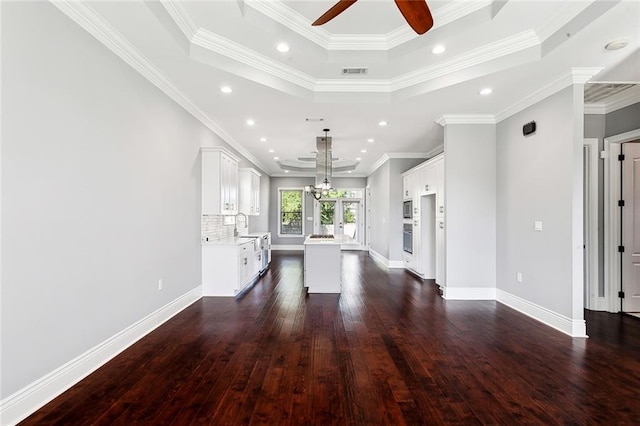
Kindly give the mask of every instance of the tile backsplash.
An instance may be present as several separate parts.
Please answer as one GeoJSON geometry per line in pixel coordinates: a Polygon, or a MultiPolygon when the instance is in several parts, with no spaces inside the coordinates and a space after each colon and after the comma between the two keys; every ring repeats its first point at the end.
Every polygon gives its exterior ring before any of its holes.
{"type": "Polygon", "coordinates": [[[215,241],[233,237],[235,224],[224,224],[224,216],[220,215],[201,215],[201,238],[204,242],[208,237],[208,241],[215,241]]]}

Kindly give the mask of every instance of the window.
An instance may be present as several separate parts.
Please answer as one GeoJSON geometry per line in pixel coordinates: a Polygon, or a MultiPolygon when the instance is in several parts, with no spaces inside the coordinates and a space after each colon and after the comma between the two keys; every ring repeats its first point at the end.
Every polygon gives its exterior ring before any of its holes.
{"type": "Polygon", "coordinates": [[[286,235],[297,236],[303,236],[303,190],[299,189],[295,190],[281,190],[280,191],[279,203],[280,207],[280,216],[279,235],[288,236],[286,235]]]}

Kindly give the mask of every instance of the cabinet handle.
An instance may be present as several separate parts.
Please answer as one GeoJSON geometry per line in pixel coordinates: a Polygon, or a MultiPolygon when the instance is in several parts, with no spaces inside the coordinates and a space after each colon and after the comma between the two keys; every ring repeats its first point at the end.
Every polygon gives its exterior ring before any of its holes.
{"type": "Polygon", "coordinates": [[[247,265],[248,262],[246,256],[244,259],[244,265],[247,265]]]}
{"type": "Polygon", "coordinates": [[[405,191],[405,196],[408,196],[409,195],[408,191],[409,190],[405,191]]]}
{"type": "Polygon", "coordinates": [[[443,222],[439,222],[439,228],[442,229],[444,228],[444,224],[443,222]]]}
{"type": "Polygon", "coordinates": [[[444,212],[444,207],[442,206],[439,207],[439,212],[442,213],[444,212]]]}
{"type": "Polygon", "coordinates": [[[417,207],[414,207],[414,213],[417,213],[418,211],[417,207]]]}
{"type": "Polygon", "coordinates": [[[429,185],[425,185],[425,191],[428,191],[429,189],[429,185]]]}

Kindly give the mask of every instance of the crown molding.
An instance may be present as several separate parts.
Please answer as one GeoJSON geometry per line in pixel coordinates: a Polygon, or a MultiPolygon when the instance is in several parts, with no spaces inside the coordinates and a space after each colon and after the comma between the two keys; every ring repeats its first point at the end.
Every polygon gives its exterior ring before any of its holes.
{"type": "Polygon", "coordinates": [[[255,69],[297,85],[308,90],[313,90],[317,81],[312,77],[291,67],[282,64],[264,55],[259,54],[239,44],[204,29],[200,28],[192,38],[192,44],[221,55],[233,60],[251,67],[255,69]]]}
{"type": "Polygon", "coordinates": [[[329,92],[352,93],[389,93],[392,91],[388,80],[367,80],[363,79],[355,80],[348,80],[326,79],[317,81],[313,90],[316,92],[329,92]]]}
{"type": "Polygon", "coordinates": [[[496,114],[496,121],[499,122],[531,106],[556,93],[574,84],[583,84],[602,70],[602,68],[572,68],[567,72],[563,73],[544,86],[519,101],[496,114]]]}
{"type": "Polygon", "coordinates": [[[587,1],[571,1],[566,4],[562,10],[551,15],[548,20],[538,26],[535,30],[541,40],[546,40],[554,34],[581,12],[585,10],[590,5],[596,1],[594,0],[587,1]]]}
{"type": "Polygon", "coordinates": [[[575,67],[571,69],[571,82],[574,84],[584,84],[591,80],[594,76],[601,72],[605,68],[601,67],[575,67]]]}
{"type": "Polygon", "coordinates": [[[438,64],[413,71],[392,79],[390,84],[392,92],[457,72],[466,69],[539,45],[540,40],[533,30],[528,30],[496,42],[474,49],[464,54],[438,64]]]}
{"type": "Polygon", "coordinates": [[[601,115],[610,113],[626,107],[640,102],[640,86],[636,86],[613,96],[606,101],[608,102],[599,102],[584,105],[584,114],[597,114],[601,115]]]}
{"type": "Polygon", "coordinates": [[[188,40],[191,41],[198,30],[198,27],[193,18],[182,2],[178,2],[167,0],[159,0],[161,4],[188,40]]]}
{"type": "MultiPolygon", "coordinates": [[[[198,28],[196,23],[183,3],[161,0],[164,7],[188,40],[194,45],[221,55],[270,75],[314,92],[361,93],[389,93],[406,88],[509,55],[540,44],[540,39],[533,30],[528,30],[487,45],[475,49],[444,62],[423,68],[386,80],[351,79],[347,80],[329,79],[319,79],[249,49],[244,46],[202,28],[198,28]]],[[[404,26],[385,35],[332,35],[324,29],[311,26],[311,22],[280,1],[246,0],[245,5],[288,27],[315,43],[328,50],[387,50],[416,37],[410,28],[404,26]]],[[[491,5],[493,0],[473,0],[469,1],[448,3],[435,12],[434,18],[438,23],[436,27],[445,25],[491,5]]]]}
{"type": "Polygon", "coordinates": [[[282,2],[271,0],[244,0],[244,4],[290,29],[312,42],[328,50],[331,40],[331,34],[323,28],[311,26],[311,22],[291,8],[282,2]]]}
{"type": "Polygon", "coordinates": [[[410,152],[406,153],[385,153],[373,164],[368,172],[367,171],[367,176],[371,175],[376,170],[386,162],[392,159],[402,159],[421,158],[425,159],[429,157],[429,153],[415,152],[410,152]]]}
{"type": "MultiPolygon", "coordinates": [[[[271,0],[245,0],[244,4],[250,7],[295,32],[321,47],[328,50],[359,50],[363,51],[380,50],[389,50],[418,37],[412,29],[405,25],[382,35],[376,34],[332,34],[322,28],[311,26],[311,21],[304,17],[281,1],[271,0]]],[[[494,0],[467,0],[467,1],[447,3],[433,12],[434,28],[441,27],[491,5],[494,0]]]]}
{"type": "Polygon", "coordinates": [[[136,49],[130,44],[112,27],[97,14],[86,2],[70,1],[51,1],[53,5],[91,35],[164,93],[181,107],[193,116],[261,170],[267,170],[261,162],[219,126],[192,102],[149,61],[136,49]]]}
{"type": "Polygon", "coordinates": [[[444,114],[435,122],[444,127],[448,125],[461,125],[470,124],[477,125],[492,124],[492,125],[497,123],[495,116],[490,114],[444,114]]]}

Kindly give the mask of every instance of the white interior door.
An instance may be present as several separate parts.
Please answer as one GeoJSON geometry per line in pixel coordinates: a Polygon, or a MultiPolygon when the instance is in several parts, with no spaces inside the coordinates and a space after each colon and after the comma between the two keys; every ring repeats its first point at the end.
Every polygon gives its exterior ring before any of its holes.
{"type": "Polygon", "coordinates": [[[624,250],[621,254],[622,258],[622,290],[624,294],[622,301],[623,312],[640,312],[640,143],[624,143],[622,147],[624,158],[622,165],[622,198],[624,202],[622,209],[622,232],[621,239],[624,250]]]}
{"type": "Polygon", "coordinates": [[[355,240],[348,246],[358,246],[354,248],[361,248],[365,242],[364,233],[363,208],[361,199],[332,199],[328,200],[321,200],[316,202],[315,223],[317,224],[315,232],[319,234],[342,235],[347,235],[355,240]]]}

